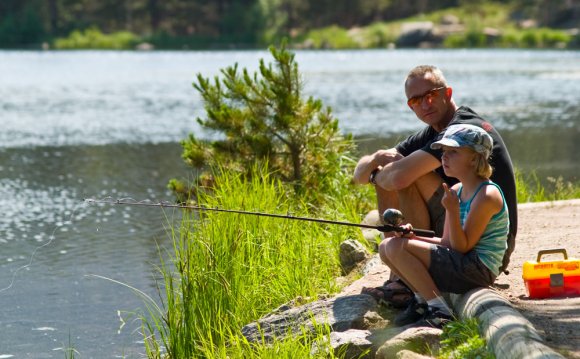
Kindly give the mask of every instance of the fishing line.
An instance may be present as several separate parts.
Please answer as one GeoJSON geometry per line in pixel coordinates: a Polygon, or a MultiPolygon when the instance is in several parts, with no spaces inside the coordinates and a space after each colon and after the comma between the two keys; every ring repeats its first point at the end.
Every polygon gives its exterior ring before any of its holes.
{"type": "MultiPolygon", "coordinates": [[[[392,231],[401,232],[405,234],[411,231],[400,226],[400,221],[395,222],[391,220],[393,216],[402,220],[402,215],[398,210],[390,209],[386,210],[383,216],[384,224],[380,226],[315,218],[308,217],[294,216],[290,214],[279,214],[251,211],[228,209],[217,207],[211,207],[196,205],[189,205],[177,204],[166,201],[154,202],[150,200],[144,200],[140,201],[130,198],[122,198],[116,199],[109,197],[101,199],[93,199],[95,198],[84,199],[85,203],[94,204],[123,205],[134,206],[187,209],[191,210],[220,212],[269,217],[293,220],[297,220],[320,223],[348,226],[362,228],[375,229],[384,232],[388,232],[392,231]]],[[[420,236],[429,237],[434,237],[434,231],[419,229],[412,229],[413,233],[420,236]]]]}
{"type": "Polygon", "coordinates": [[[85,205],[84,201],[75,205],[70,216],[68,221],[64,221],[61,225],[56,225],[50,236],[48,241],[39,246],[35,248],[31,255],[28,263],[19,267],[12,273],[12,277],[9,285],[3,288],[0,288],[0,293],[8,290],[14,286],[15,280],[17,274],[22,270],[31,267],[32,263],[38,251],[45,247],[49,246],[55,239],[55,234],[58,229],[66,225],[72,224],[72,219],[77,212],[80,206],[85,205]]]}

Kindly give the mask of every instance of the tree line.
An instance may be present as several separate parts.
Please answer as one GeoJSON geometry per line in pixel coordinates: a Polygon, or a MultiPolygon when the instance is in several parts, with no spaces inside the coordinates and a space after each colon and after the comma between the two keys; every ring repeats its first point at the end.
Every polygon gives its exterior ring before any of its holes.
{"type": "Polygon", "coordinates": [[[97,0],[1,0],[0,5],[0,47],[21,47],[32,46],[66,36],[75,30],[95,28],[105,33],[127,31],[143,37],[162,39],[197,39],[200,45],[216,44],[220,45],[259,46],[275,41],[283,37],[293,37],[308,30],[333,25],[348,28],[367,25],[379,21],[389,21],[441,9],[469,4],[490,2],[514,4],[522,16],[534,17],[540,22],[551,26],[550,22],[566,21],[566,17],[578,16],[578,6],[575,1],[557,0],[338,0],[97,0]]]}

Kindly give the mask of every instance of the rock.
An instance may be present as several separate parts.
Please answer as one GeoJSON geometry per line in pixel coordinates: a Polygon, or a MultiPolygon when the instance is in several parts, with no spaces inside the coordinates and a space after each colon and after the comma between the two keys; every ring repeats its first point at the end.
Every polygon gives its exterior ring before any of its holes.
{"type": "Polygon", "coordinates": [[[360,278],[343,288],[342,292],[337,295],[339,296],[354,295],[361,293],[363,287],[375,287],[380,286],[389,278],[390,268],[381,262],[378,253],[362,265],[360,271],[364,276],[360,278]]]}
{"type": "MultiPolygon", "coordinates": [[[[342,332],[334,332],[330,333],[330,348],[335,356],[339,356],[345,358],[372,358],[374,355],[372,351],[372,344],[368,338],[370,336],[371,332],[367,330],[360,330],[353,329],[342,332]]],[[[320,352],[320,348],[316,344],[310,353],[314,356],[320,352]]]]}
{"type": "Polygon", "coordinates": [[[135,49],[141,51],[149,51],[154,50],[154,45],[153,45],[149,43],[143,42],[145,43],[141,43],[137,45],[136,45],[135,49]]]}
{"type": "Polygon", "coordinates": [[[292,334],[297,335],[302,334],[302,328],[311,333],[315,333],[315,325],[329,325],[332,331],[341,332],[351,329],[369,329],[364,326],[369,325],[369,320],[364,318],[368,312],[377,311],[378,306],[375,300],[367,295],[353,295],[349,296],[337,297],[317,301],[296,307],[282,306],[277,311],[243,327],[242,334],[251,342],[261,341],[270,342],[275,338],[280,339],[292,334]]]}
{"type": "Polygon", "coordinates": [[[434,29],[434,24],[429,21],[425,22],[416,22],[404,23],[401,28],[401,32],[396,42],[398,47],[414,47],[418,46],[423,43],[427,43],[436,40],[433,33],[434,29]]]}
{"type": "Polygon", "coordinates": [[[385,342],[378,350],[375,358],[382,359],[394,358],[397,354],[399,352],[403,350],[411,350],[422,354],[430,352],[438,352],[440,348],[440,337],[442,333],[441,329],[422,327],[411,327],[390,339],[385,342]]]}
{"type": "Polygon", "coordinates": [[[424,355],[419,354],[412,351],[407,350],[403,350],[399,352],[398,352],[396,356],[396,359],[431,359],[432,357],[424,355]]]}
{"type": "MultiPolygon", "coordinates": [[[[371,210],[365,217],[362,221],[362,224],[376,226],[382,225],[382,221],[377,210],[371,210]]],[[[381,232],[375,229],[367,228],[363,228],[362,233],[367,242],[376,245],[377,239],[381,234],[381,232]]],[[[374,250],[377,250],[376,246],[374,250]]]]}
{"type": "Polygon", "coordinates": [[[455,25],[460,24],[460,19],[456,16],[452,14],[445,14],[441,19],[440,23],[443,25],[455,25]]]}
{"type": "Polygon", "coordinates": [[[342,269],[344,274],[348,273],[353,269],[360,263],[366,260],[370,255],[364,246],[359,242],[355,240],[350,239],[341,243],[339,253],[339,257],[342,269]]]}

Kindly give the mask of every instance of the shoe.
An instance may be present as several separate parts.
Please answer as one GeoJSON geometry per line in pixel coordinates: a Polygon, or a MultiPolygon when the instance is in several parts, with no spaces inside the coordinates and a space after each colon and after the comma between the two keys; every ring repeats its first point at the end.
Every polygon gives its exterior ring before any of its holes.
{"type": "Polygon", "coordinates": [[[414,299],[414,293],[401,281],[393,281],[387,280],[382,286],[371,288],[364,287],[360,293],[372,296],[379,304],[386,306],[391,306],[395,308],[404,308],[408,306],[412,299],[414,299]],[[395,289],[390,284],[395,282],[400,284],[395,289]]]}
{"type": "Polygon", "coordinates": [[[437,308],[428,308],[428,311],[422,320],[418,321],[415,326],[423,326],[441,329],[449,322],[453,321],[452,315],[443,312],[437,308]]]}
{"type": "Polygon", "coordinates": [[[410,302],[410,303],[404,311],[396,316],[394,320],[394,324],[398,326],[403,326],[417,322],[425,317],[429,310],[427,303],[418,303],[414,296],[410,302]]]}

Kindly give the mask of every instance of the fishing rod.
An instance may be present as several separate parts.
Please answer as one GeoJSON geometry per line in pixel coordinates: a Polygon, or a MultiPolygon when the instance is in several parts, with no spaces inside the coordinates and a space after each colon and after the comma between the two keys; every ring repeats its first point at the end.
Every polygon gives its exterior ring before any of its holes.
{"type": "MultiPolygon", "coordinates": [[[[84,199],[84,202],[91,204],[98,204],[121,205],[151,207],[172,208],[187,209],[201,211],[209,211],[230,213],[295,220],[299,220],[319,223],[339,225],[373,229],[383,232],[395,231],[406,234],[412,231],[401,226],[403,219],[402,213],[396,209],[387,209],[383,215],[383,225],[380,226],[354,223],[307,217],[295,216],[288,214],[285,215],[250,211],[227,209],[194,205],[186,205],[167,202],[138,202],[133,200],[123,199],[84,199]]],[[[434,237],[434,232],[430,230],[418,229],[412,229],[413,233],[419,236],[428,237],[434,237]]]]}

